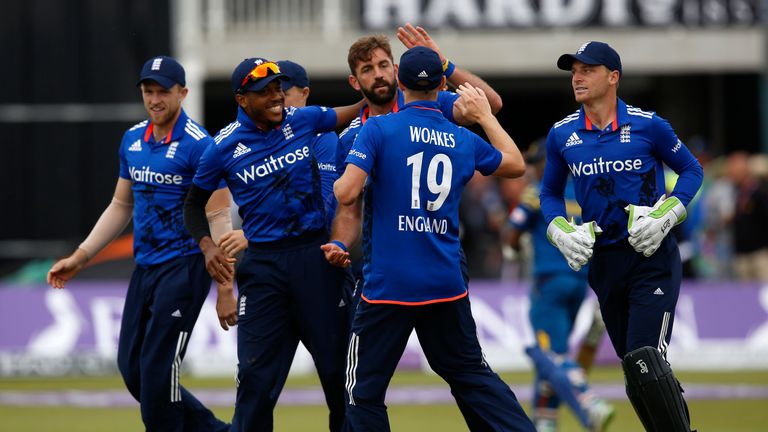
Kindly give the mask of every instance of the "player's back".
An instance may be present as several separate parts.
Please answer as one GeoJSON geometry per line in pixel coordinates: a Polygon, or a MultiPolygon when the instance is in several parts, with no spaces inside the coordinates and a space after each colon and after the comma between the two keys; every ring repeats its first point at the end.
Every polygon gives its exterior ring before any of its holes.
{"type": "Polygon", "coordinates": [[[366,214],[363,238],[367,258],[364,267],[366,283],[364,294],[368,299],[419,302],[451,298],[466,293],[459,265],[459,231],[458,208],[460,197],[466,183],[471,179],[476,167],[476,146],[478,140],[490,148],[473,133],[448,121],[433,102],[420,101],[406,106],[398,113],[369,119],[352,149],[348,162],[359,164],[353,160],[373,158],[369,184],[366,189],[366,214]]]}

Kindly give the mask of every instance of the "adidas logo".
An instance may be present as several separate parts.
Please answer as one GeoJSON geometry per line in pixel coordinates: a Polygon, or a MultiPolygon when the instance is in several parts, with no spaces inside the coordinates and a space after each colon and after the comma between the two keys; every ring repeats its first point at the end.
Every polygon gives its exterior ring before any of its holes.
{"type": "Polygon", "coordinates": [[[657,289],[652,293],[655,295],[664,295],[664,293],[661,289],[657,287],[657,289]]]}
{"type": "Polygon", "coordinates": [[[181,318],[182,316],[182,315],[179,309],[178,309],[172,313],[171,316],[174,317],[181,318]]]}
{"type": "Polygon", "coordinates": [[[568,147],[584,143],[574,131],[569,138],[567,140],[564,147],[568,147]]]}
{"type": "Polygon", "coordinates": [[[343,298],[342,298],[337,306],[341,308],[342,307],[346,306],[346,303],[343,298]]]}
{"type": "Polygon", "coordinates": [[[232,157],[235,158],[239,157],[251,151],[252,150],[241,143],[238,143],[232,157]]]}
{"type": "Polygon", "coordinates": [[[132,152],[138,151],[142,151],[141,140],[136,140],[128,149],[128,151],[134,151],[132,152]]]}
{"type": "Polygon", "coordinates": [[[429,77],[426,71],[422,70],[418,75],[419,78],[427,78],[429,77]]]}

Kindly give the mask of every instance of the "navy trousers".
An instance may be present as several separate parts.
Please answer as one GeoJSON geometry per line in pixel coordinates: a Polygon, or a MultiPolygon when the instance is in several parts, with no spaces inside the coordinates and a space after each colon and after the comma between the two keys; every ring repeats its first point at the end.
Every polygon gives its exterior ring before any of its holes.
{"type": "Polygon", "coordinates": [[[477,337],[476,326],[471,314],[469,299],[465,297],[456,301],[415,306],[406,306],[391,304],[373,304],[363,301],[359,303],[353,324],[347,356],[347,376],[346,385],[347,415],[345,425],[346,431],[390,431],[386,410],[385,399],[386,389],[405,348],[411,332],[415,329],[423,350],[432,369],[448,383],[470,431],[535,431],[534,426],[526,415],[513,392],[485,362],[477,337]]]}
{"type": "Polygon", "coordinates": [[[204,259],[201,253],[178,258],[153,266],[137,266],[132,275],[125,301],[120,333],[117,361],[120,372],[129,391],[136,400],[140,402],[141,415],[147,431],[227,431],[229,426],[222,422],[179,383],[182,362],[189,338],[211,285],[211,279],[205,269],[204,259]]]}
{"type": "Polygon", "coordinates": [[[609,336],[619,358],[623,358],[625,354],[643,346],[655,347],[664,355],[671,337],[676,305],[679,296],[682,274],[681,260],[675,237],[669,234],[662,242],[659,248],[652,256],[647,258],[637,252],[626,242],[595,249],[589,271],[589,282],[597,296],[609,336]]]}
{"type": "Polygon", "coordinates": [[[348,305],[349,300],[345,285],[347,271],[332,266],[326,261],[319,246],[327,241],[327,234],[318,234],[270,244],[250,244],[237,271],[239,301],[238,322],[238,386],[232,431],[271,431],[273,427],[273,411],[299,341],[303,343],[313,357],[329,409],[329,430],[340,431],[344,418],[344,361],[349,330],[348,305]]]}

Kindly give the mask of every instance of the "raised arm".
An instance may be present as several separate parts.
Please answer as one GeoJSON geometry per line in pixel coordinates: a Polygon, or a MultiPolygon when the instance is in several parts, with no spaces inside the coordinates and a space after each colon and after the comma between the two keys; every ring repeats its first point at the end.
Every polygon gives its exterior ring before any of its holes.
{"type": "Polygon", "coordinates": [[[334,183],[334,193],[338,201],[338,205],[333,224],[330,242],[321,246],[326,258],[331,264],[341,267],[347,267],[351,263],[347,249],[357,242],[361,228],[362,218],[362,198],[361,194],[367,178],[367,173],[356,165],[350,163],[341,178],[334,183]]]}
{"type": "MultiPolygon", "coordinates": [[[[426,30],[421,27],[415,27],[408,22],[404,27],[399,27],[397,33],[397,37],[407,49],[417,46],[425,46],[437,52],[440,57],[447,80],[455,87],[468,82],[473,86],[481,89],[485,94],[488,100],[491,110],[494,115],[501,109],[503,104],[502,99],[498,93],[488,84],[483,79],[469,71],[459,67],[452,63],[444,56],[436,42],[429,35],[426,30]]],[[[459,110],[454,107],[454,118],[458,124],[469,124],[462,116],[459,110]]]]}

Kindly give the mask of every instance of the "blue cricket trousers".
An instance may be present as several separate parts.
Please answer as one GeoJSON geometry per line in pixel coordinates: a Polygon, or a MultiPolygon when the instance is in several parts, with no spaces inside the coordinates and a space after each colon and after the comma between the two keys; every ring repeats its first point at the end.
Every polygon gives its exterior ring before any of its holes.
{"type": "Polygon", "coordinates": [[[568,340],[587,289],[587,281],[585,277],[567,270],[570,273],[556,273],[537,276],[532,287],[530,295],[531,306],[529,312],[529,318],[538,343],[539,332],[544,332],[547,336],[549,345],[540,348],[560,354],[568,354],[568,340]]]}
{"type": "Polygon", "coordinates": [[[454,301],[417,306],[406,306],[391,304],[374,304],[363,301],[359,303],[352,327],[347,357],[346,397],[347,403],[346,432],[390,431],[385,402],[386,389],[414,328],[431,368],[449,384],[452,393],[471,431],[531,431],[535,430],[512,391],[485,362],[479,343],[468,297],[454,301]]]}
{"type": "Polygon", "coordinates": [[[206,271],[203,257],[200,253],[177,258],[152,266],[137,265],[132,275],[125,301],[120,332],[117,361],[120,372],[129,391],[140,404],[142,418],[147,431],[228,431],[228,426],[219,420],[179,383],[182,362],[189,338],[211,285],[211,279],[206,271]]]}
{"type": "Polygon", "coordinates": [[[597,296],[607,331],[617,354],[621,359],[627,353],[644,346],[656,347],[664,355],[671,337],[676,305],[679,296],[682,274],[681,259],[674,236],[668,235],[654,254],[647,258],[636,252],[627,241],[595,249],[589,271],[589,282],[597,296]]]}
{"type": "Polygon", "coordinates": [[[298,343],[302,342],[313,357],[329,409],[329,428],[333,431],[340,430],[344,417],[344,362],[349,329],[345,282],[351,281],[345,270],[329,265],[319,246],[327,241],[327,233],[323,231],[275,242],[250,244],[237,271],[239,301],[238,322],[238,385],[232,431],[271,431],[273,427],[273,410],[284,383],[298,343]]]}

